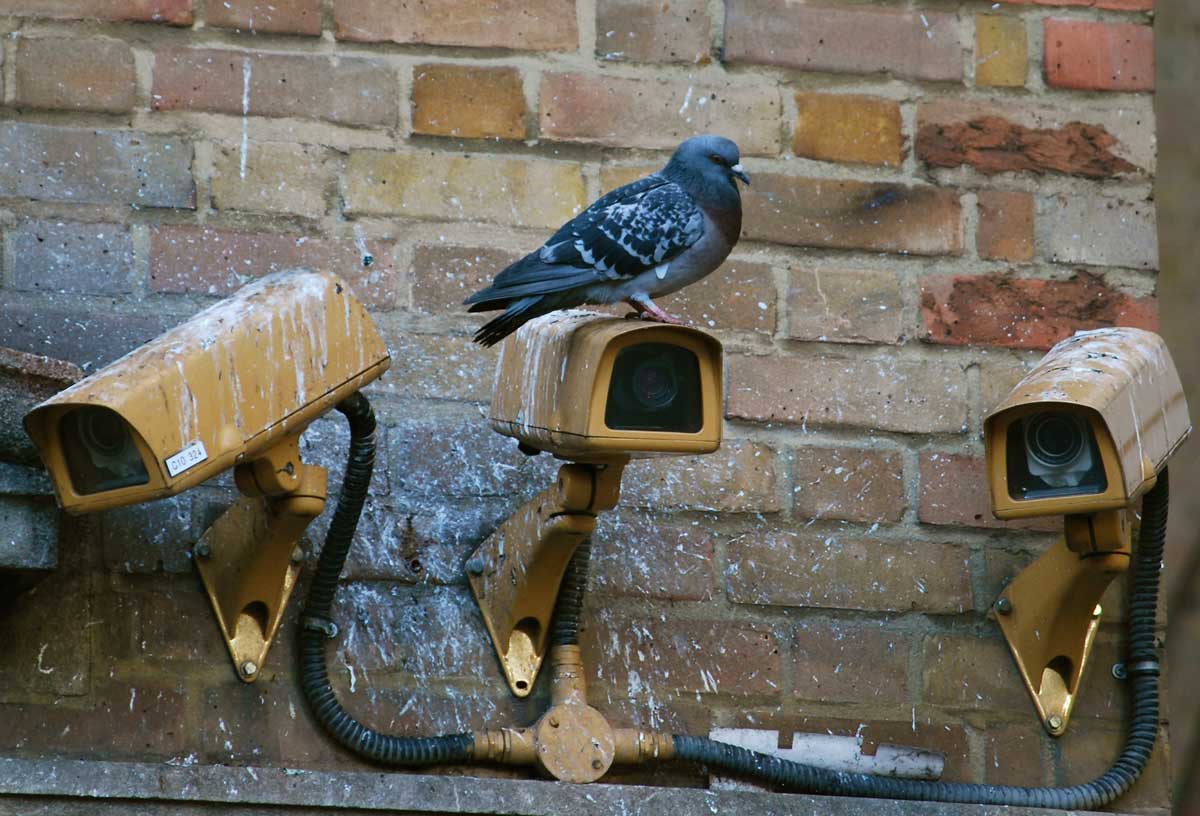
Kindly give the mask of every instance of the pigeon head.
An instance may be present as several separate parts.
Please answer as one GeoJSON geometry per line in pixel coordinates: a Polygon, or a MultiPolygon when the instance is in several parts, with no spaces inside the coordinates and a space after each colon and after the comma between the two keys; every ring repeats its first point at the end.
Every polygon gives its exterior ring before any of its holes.
{"type": "Polygon", "coordinates": [[[731,140],[716,135],[703,135],[690,138],[680,144],[662,173],[700,198],[710,197],[725,198],[731,193],[738,196],[736,178],[749,185],[750,180],[740,163],[739,147],[731,140]]]}

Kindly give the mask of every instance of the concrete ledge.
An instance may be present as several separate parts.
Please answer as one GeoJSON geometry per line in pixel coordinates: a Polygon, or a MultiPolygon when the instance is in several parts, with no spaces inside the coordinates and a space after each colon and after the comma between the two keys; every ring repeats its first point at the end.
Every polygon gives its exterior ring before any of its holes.
{"type": "Polygon", "coordinates": [[[321,772],[272,768],[201,766],[0,758],[0,814],[116,813],[137,816],[165,813],[212,813],[211,804],[237,804],[239,813],[252,813],[246,806],[285,807],[297,815],[331,810],[409,814],[505,814],[525,816],[699,816],[859,816],[865,812],[877,816],[1041,816],[1063,811],[855,799],[784,794],[596,784],[576,785],[552,782],[378,772],[321,772]]]}

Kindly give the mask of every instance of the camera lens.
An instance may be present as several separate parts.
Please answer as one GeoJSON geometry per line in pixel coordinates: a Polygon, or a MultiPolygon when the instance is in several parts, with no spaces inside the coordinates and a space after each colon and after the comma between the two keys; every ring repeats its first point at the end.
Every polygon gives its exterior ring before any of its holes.
{"type": "Polygon", "coordinates": [[[662,360],[645,361],[635,369],[632,379],[632,390],[634,398],[644,407],[653,410],[665,408],[676,398],[679,390],[677,376],[662,360]]]}
{"type": "Polygon", "coordinates": [[[1032,459],[1046,468],[1057,469],[1069,469],[1084,451],[1088,440],[1087,430],[1080,418],[1073,415],[1061,413],[1042,413],[1034,416],[1027,422],[1025,435],[1027,452],[1032,459]]]}
{"type": "Polygon", "coordinates": [[[112,410],[97,406],[82,406],[69,411],[62,416],[59,426],[63,453],[74,489],[81,496],[135,485],[146,484],[149,480],[148,473],[126,422],[112,410]]]}
{"type": "Polygon", "coordinates": [[[131,442],[130,438],[121,420],[115,413],[100,411],[79,411],[80,437],[90,452],[106,457],[119,456],[131,442]]]}

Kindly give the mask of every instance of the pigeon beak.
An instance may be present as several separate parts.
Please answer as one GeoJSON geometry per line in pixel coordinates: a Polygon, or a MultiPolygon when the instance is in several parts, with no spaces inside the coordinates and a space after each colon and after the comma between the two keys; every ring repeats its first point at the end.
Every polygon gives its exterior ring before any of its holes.
{"type": "Polygon", "coordinates": [[[730,169],[732,174],[746,184],[750,186],[750,177],[745,171],[740,163],[733,165],[730,169]]]}

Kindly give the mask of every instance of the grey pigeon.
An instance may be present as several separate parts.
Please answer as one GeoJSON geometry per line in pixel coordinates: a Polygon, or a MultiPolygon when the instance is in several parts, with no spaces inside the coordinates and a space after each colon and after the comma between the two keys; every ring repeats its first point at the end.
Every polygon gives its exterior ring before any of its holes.
{"type": "Polygon", "coordinates": [[[678,290],[705,277],[721,264],[739,238],[742,217],[740,194],[735,178],[749,184],[735,143],[719,136],[699,135],[681,143],[664,169],[608,193],[563,226],[539,249],[499,272],[491,285],[466,299],[470,312],[505,310],[478,330],[473,340],[490,347],[530,320],[556,310],[587,304],[628,303],[644,318],[670,323],[681,322],[658,307],[652,299],[678,290]]]}

